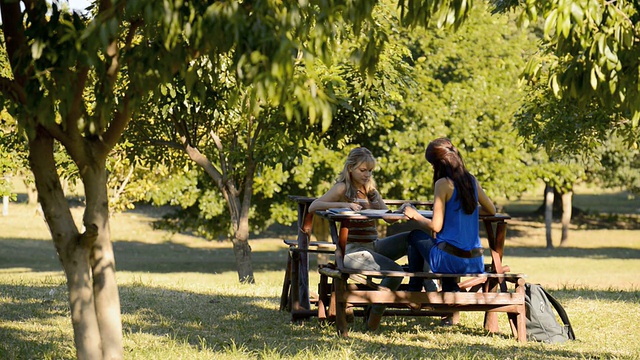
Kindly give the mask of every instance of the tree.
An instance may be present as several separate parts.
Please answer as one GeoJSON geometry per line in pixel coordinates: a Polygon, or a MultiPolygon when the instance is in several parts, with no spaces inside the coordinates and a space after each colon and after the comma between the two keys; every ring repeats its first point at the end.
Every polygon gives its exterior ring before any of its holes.
{"type": "MultiPolygon", "coordinates": [[[[290,181],[288,174],[305,156],[314,142],[326,142],[334,148],[362,129],[387,125],[376,121],[370,102],[382,107],[391,88],[397,88],[403,81],[394,79],[403,69],[392,69],[402,55],[382,49],[379,64],[392,71],[376,71],[370,85],[349,58],[350,53],[362,43],[357,38],[353,41],[344,39],[335,51],[330,65],[297,58],[291,84],[317,84],[318,97],[326,98],[331,105],[333,124],[328,130],[320,125],[291,120],[291,114],[300,113],[312,99],[302,101],[295,92],[285,93],[276,106],[266,103],[254,103],[256,86],[243,84],[239,76],[230,70],[230,60],[223,57],[192,62],[189,72],[197,74],[198,81],[188,88],[184,78],[178,75],[172,83],[161,86],[160,91],[154,92],[142,108],[138,121],[134,122],[131,135],[136,138],[133,142],[161,146],[157,151],[142,146],[147,158],[160,159],[178,169],[185,168],[184,160],[176,160],[179,151],[204,171],[207,177],[197,180],[197,192],[192,197],[182,197],[184,208],[167,224],[206,235],[227,234],[233,243],[240,281],[254,283],[251,262],[251,250],[248,239],[251,228],[258,229],[273,222],[272,218],[283,216],[280,210],[286,206],[291,210],[290,202],[279,189],[287,186],[290,181]],[[387,81],[384,91],[377,90],[380,79],[387,81]],[[258,196],[259,202],[253,202],[254,196],[258,196]],[[157,126],[144,126],[150,122],[157,126]],[[167,152],[167,148],[180,150],[167,152]]],[[[156,203],[173,202],[173,198],[151,195],[156,203]]]]}
{"type": "MultiPolygon", "coordinates": [[[[117,285],[115,281],[115,262],[110,238],[106,159],[119,140],[144,96],[179,73],[192,81],[197,79],[184,71],[190,61],[204,55],[214,59],[233,50],[232,68],[240,74],[243,81],[255,87],[259,103],[277,104],[293,73],[292,55],[301,52],[305,58],[319,58],[327,61],[342,26],[352,29],[357,35],[369,18],[375,2],[365,1],[350,2],[318,1],[285,4],[224,2],[207,3],[164,1],[161,7],[154,1],[98,1],[90,20],[67,12],[54,3],[50,9],[46,2],[0,0],[4,50],[9,61],[11,74],[0,79],[0,93],[11,115],[18,120],[28,139],[30,168],[33,172],[40,202],[67,280],[77,354],[80,359],[123,358],[122,332],[117,285]],[[63,147],[77,166],[84,186],[86,201],[82,232],[76,227],[64,195],[53,154],[56,142],[63,147]]],[[[413,2],[405,14],[406,22],[429,22],[432,17],[443,23],[461,24],[467,10],[465,3],[450,10],[448,6],[432,8],[427,2],[413,2]]],[[[312,86],[305,84],[292,90],[301,94],[305,105],[302,112],[289,117],[312,123],[320,122],[325,130],[329,127],[332,115],[327,100],[316,97],[312,86]]],[[[382,35],[370,26],[372,36],[358,55],[364,73],[374,68],[382,35]]]]}
{"type": "Polygon", "coordinates": [[[483,6],[470,10],[466,24],[455,32],[436,29],[420,29],[398,34],[397,45],[410,50],[410,55],[404,59],[411,66],[410,81],[406,91],[380,111],[380,116],[392,117],[392,127],[373,134],[369,133],[361,137],[362,143],[370,147],[380,158],[380,169],[376,175],[384,194],[394,198],[417,198],[428,199],[432,197],[431,170],[424,158],[424,151],[429,141],[442,136],[450,137],[463,153],[466,165],[477,177],[491,196],[518,196],[536,179],[526,166],[527,155],[521,146],[522,140],[512,127],[512,115],[522,103],[522,94],[517,87],[518,76],[529,55],[537,50],[534,34],[518,29],[512,18],[505,16],[491,16],[483,6]]]}
{"type": "Polygon", "coordinates": [[[625,140],[628,148],[637,149],[640,132],[640,60],[640,33],[636,30],[640,14],[640,4],[636,1],[588,2],[583,1],[538,0],[525,2],[513,1],[493,1],[497,12],[516,9],[521,24],[537,23],[538,18],[542,24],[543,40],[540,52],[531,58],[524,71],[523,78],[530,86],[529,92],[540,95],[541,101],[531,103],[525,102],[524,112],[533,114],[528,121],[534,121],[538,131],[526,126],[520,128],[521,134],[534,139],[537,144],[567,153],[590,153],[614,133],[625,140]],[[534,117],[547,112],[547,101],[573,110],[558,118],[534,117]]]}
{"type": "Polygon", "coordinates": [[[261,178],[272,179],[269,174],[277,173],[279,168],[290,168],[302,154],[306,139],[315,127],[317,133],[321,133],[321,128],[308,123],[288,120],[286,107],[299,112],[300,104],[291,105],[296,96],[287,95],[290,99],[285,106],[271,107],[267,104],[252,104],[256,89],[251,85],[243,85],[241,80],[229,68],[230,62],[219,59],[213,61],[205,57],[200,61],[193,61],[190,70],[197,74],[199,81],[188,90],[183,77],[177,76],[172,82],[162,86],[149,97],[133,126],[136,142],[159,147],[155,149],[143,147],[147,154],[146,158],[160,159],[164,162],[180,169],[186,168],[185,160],[175,158],[184,155],[207,175],[198,180],[197,192],[188,197],[182,197],[184,208],[193,207],[194,211],[181,211],[180,220],[176,223],[181,228],[193,228],[195,222],[209,236],[213,233],[229,234],[234,246],[240,282],[255,283],[251,260],[251,250],[248,240],[250,231],[249,220],[252,214],[252,199],[255,188],[261,188],[263,195],[269,197],[269,192],[273,192],[273,186],[255,184],[261,178]]]}
{"type": "MultiPolygon", "coordinates": [[[[597,139],[592,138],[593,133],[585,134],[582,127],[584,122],[608,116],[600,106],[586,110],[577,102],[572,102],[554,96],[551,90],[541,84],[529,87],[525,101],[515,116],[515,124],[521,133],[526,135],[529,140],[528,149],[534,156],[528,163],[532,166],[537,177],[543,180],[546,186],[544,199],[547,247],[552,248],[551,228],[556,194],[562,195],[562,233],[560,245],[565,245],[568,238],[568,229],[571,217],[572,204],[571,199],[573,186],[583,178],[609,187],[622,186],[633,193],[638,178],[636,175],[638,168],[637,158],[638,150],[631,147],[621,137],[602,128],[597,139]],[[566,138],[562,143],[548,140],[559,133],[563,133],[566,138]],[[582,146],[586,146],[589,150],[575,150],[582,146]]],[[[598,126],[608,126],[604,123],[598,126]]]]}
{"type": "Polygon", "coordinates": [[[591,181],[602,185],[608,188],[621,188],[636,196],[640,194],[640,150],[636,149],[628,149],[623,140],[617,137],[612,137],[601,146],[596,152],[597,157],[586,170],[586,175],[591,181]]]}

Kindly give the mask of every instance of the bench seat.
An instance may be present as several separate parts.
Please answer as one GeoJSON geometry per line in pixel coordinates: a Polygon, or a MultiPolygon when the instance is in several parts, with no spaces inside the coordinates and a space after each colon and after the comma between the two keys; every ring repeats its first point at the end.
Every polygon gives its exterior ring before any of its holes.
{"type": "MultiPolygon", "coordinates": [[[[388,307],[384,315],[419,316],[436,316],[451,317],[454,324],[458,321],[460,311],[479,311],[491,314],[500,312],[507,313],[513,336],[519,341],[526,342],[526,319],[524,285],[526,277],[522,274],[498,273],[468,274],[442,274],[422,272],[418,273],[391,271],[363,271],[352,269],[338,269],[332,264],[319,267],[321,278],[320,289],[331,288],[331,294],[324,299],[330,303],[327,318],[335,322],[338,334],[344,337],[348,336],[348,318],[354,315],[354,308],[363,307],[373,304],[384,304],[388,307]],[[474,286],[464,287],[465,282],[461,283],[461,291],[456,292],[424,291],[404,291],[402,285],[399,290],[393,291],[375,284],[370,278],[378,278],[383,276],[404,277],[420,277],[425,279],[464,278],[475,280],[474,286]],[[513,284],[511,292],[507,290],[507,283],[513,284]],[[494,291],[493,284],[497,284],[498,291],[494,291]],[[321,285],[330,279],[331,284],[321,285]],[[476,286],[481,283],[485,286],[476,286]]],[[[497,325],[485,317],[485,328],[492,332],[497,331],[497,325]]]]}

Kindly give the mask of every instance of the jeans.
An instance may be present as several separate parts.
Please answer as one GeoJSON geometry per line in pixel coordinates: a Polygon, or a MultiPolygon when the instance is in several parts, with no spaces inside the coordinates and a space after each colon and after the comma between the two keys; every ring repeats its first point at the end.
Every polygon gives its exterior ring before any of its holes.
{"type": "MultiPolygon", "coordinates": [[[[393,271],[403,271],[403,268],[395,261],[407,254],[408,248],[408,239],[409,231],[384,238],[375,240],[373,243],[362,243],[364,244],[352,243],[349,244],[344,257],[344,266],[352,269],[376,271],[386,270],[393,271]]],[[[402,281],[402,277],[383,277],[379,285],[389,288],[393,291],[397,290],[402,281]]],[[[387,306],[383,305],[374,305],[370,308],[372,314],[382,315],[387,306]]]]}
{"type": "MultiPolygon", "coordinates": [[[[434,238],[422,230],[414,230],[409,233],[408,240],[409,246],[408,250],[409,272],[431,272],[429,264],[430,253],[436,242],[434,238]]],[[[410,279],[409,284],[409,291],[422,291],[423,286],[429,291],[437,291],[437,286],[433,280],[419,278],[415,277],[410,279]]],[[[455,279],[451,278],[442,278],[442,291],[455,291],[459,290],[455,279]]]]}

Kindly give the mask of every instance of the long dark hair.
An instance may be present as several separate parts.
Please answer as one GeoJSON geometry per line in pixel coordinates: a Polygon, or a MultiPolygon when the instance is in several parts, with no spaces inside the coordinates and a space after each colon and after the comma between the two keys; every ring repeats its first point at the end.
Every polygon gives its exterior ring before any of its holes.
{"type": "Polygon", "coordinates": [[[457,196],[461,201],[462,207],[465,213],[470,214],[474,212],[477,207],[477,200],[475,194],[475,182],[473,177],[466,169],[463,161],[458,149],[454,147],[450,140],[446,138],[440,138],[431,142],[427,147],[425,154],[426,159],[433,167],[434,172],[433,179],[434,188],[436,182],[442,178],[448,178],[452,180],[457,191],[457,196]]]}

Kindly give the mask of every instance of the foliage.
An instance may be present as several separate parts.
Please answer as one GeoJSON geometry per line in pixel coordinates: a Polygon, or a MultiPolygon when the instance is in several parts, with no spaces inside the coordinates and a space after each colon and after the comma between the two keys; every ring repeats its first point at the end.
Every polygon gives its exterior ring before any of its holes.
{"type": "Polygon", "coordinates": [[[534,137],[537,144],[544,145],[566,153],[584,152],[588,153],[594,149],[594,144],[604,142],[613,131],[625,141],[628,148],[637,149],[640,136],[640,92],[638,86],[640,82],[640,33],[637,27],[640,7],[637,1],[615,1],[611,2],[546,0],[528,1],[498,0],[492,2],[498,12],[516,8],[521,25],[541,22],[544,36],[540,52],[531,58],[524,71],[524,80],[531,86],[530,91],[537,100],[525,107],[523,112],[532,113],[527,118],[536,122],[534,128],[520,127],[523,136],[534,137]],[[563,112],[562,116],[555,118],[545,116],[554,111],[563,112]],[[537,133],[535,126],[543,130],[537,133]],[[556,107],[560,110],[548,109],[556,107]]]}
{"type": "Polygon", "coordinates": [[[634,149],[628,149],[623,140],[617,137],[613,137],[603,144],[596,152],[599,156],[587,170],[587,175],[594,183],[599,183],[608,188],[622,188],[636,195],[640,195],[640,150],[634,149]]]}
{"type": "Polygon", "coordinates": [[[460,149],[470,171],[475,174],[491,196],[516,196],[527,188],[535,177],[526,167],[524,160],[527,156],[520,146],[521,140],[511,128],[512,116],[522,100],[515,83],[528,54],[535,51],[535,36],[528,32],[518,30],[512,20],[505,16],[491,16],[480,6],[470,11],[468,22],[455,32],[419,29],[399,35],[389,43],[396,42],[398,48],[404,47],[411,52],[401,60],[412,68],[409,85],[398,101],[380,112],[393,119],[393,127],[362,137],[364,146],[370,146],[379,159],[380,168],[376,176],[383,193],[390,198],[417,198],[428,199],[432,197],[431,170],[424,157],[425,148],[429,141],[442,136],[449,137],[460,149]]]}
{"type": "MultiPolygon", "coordinates": [[[[183,165],[191,148],[196,149],[214,166],[198,177],[197,185],[199,189],[197,202],[180,203],[185,208],[163,224],[193,231],[214,238],[221,234],[233,236],[229,214],[221,210],[226,206],[229,210],[233,209],[231,196],[242,199],[243,206],[250,206],[251,228],[255,233],[276,221],[287,223],[296,219],[286,195],[299,194],[291,176],[292,169],[302,163],[303,157],[310,154],[318,142],[332,149],[342,149],[346,143],[355,141],[368,129],[384,129],[390,126],[389,117],[379,116],[379,109],[387,107],[390,101],[398,102],[403,98],[398,89],[405,89],[407,67],[400,60],[406,52],[394,45],[381,51],[379,61],[384,70],[377,70],[371,78],[363,75],[353,57],[364,44],[365,38],[356,36],[354,41],[343,40],[334,52],[330,62],[299,59],[294,62],[293,84],[317,84],[329,102],[333,121],[331,127],[324,129],[324,125],[300,121],[290,114],[299,113],[306,105],[299,97],[295,85],[290,85],[278,103],[255,101],[255,85],[244,84],[240,76],[234,72],[229,59],[223,56],[214,60],[206,58],[192,62],[187,73],[195,73],[199,80],[189,86],[182,76],[177,76],[172,83],[163,86],[149,98],[130,135],[149,145],[163,146],[151,151],[146,145],[138,150],[154,161],[161,160],[179,170],[183,165]],[[231,183],[238,194],[222,189],[231,183]],[[247,191],[251,192],[251,204],[244,204],[247,191]],[[144,126],[145,121],[157,126],[144,126]],[[173,149],[165,153],[166,145],[173,149]],[[249,182],[253,188],[245,187],[249,182]]],[[[394,32],[393,24],[383,15],[375,14],[386,25],[385,31],[394,32]]],[[[376,12],[392,12],[393,7],[388,6],[376,12]]],[[[174,189],[163,186],[167,192],[185,192],[174,189]]],[[[327,175],[319,172],[312,179],[327,175]]],[[[363,25],[363,30],[369,29],[371,25],[363,25]]]]}
{"type": "MultiPolygon", "coordinates": [[[[15,138],[11,137],[10,133],[14,131],[15,126],[15,122],[12,117],[7,114],[6,111],[2,111],[0,121],[0,196],[9,196],[13,193],[10,178],[12,175],[16,175],[17,171],[24,166],[26,159],[23,152],[22,153],[18,147],[20,142],[16,143],[15,138]]],[[[14,193],[12,197],[16,197],[14,193]]]]}

